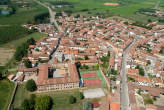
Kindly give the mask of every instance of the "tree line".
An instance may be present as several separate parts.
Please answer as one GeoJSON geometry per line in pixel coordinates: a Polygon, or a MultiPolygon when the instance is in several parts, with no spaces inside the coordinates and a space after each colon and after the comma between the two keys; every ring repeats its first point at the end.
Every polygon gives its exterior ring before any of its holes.
{"type": "Polygon", "coordinates": [[[51,97],[46,95],[36,96],[35,94],[31,94],[30,98],[29,99],[25,99],[21,104],[21,107],[19,108],[14,108],[11,110],[50,110],[52,106],[52,101],[51,97]]]}
{"type": "Polygon", "coordinates": [[[32,24],[37,24],[48,23],[49,21],[49,13],[47,12],[39,14],[35,16],[34,17],[34,23],[32,24]]]}
{"type": "Polygon", "coordinates": [[[29,45],[34,45],[36,41],[32,38],[28,39],[24,44],[23,42],[21,45],[16,48],[16,53],[15,51],[14,57],[17,61],[21,61],[22,58],[26,56],[27,56],[27,52],[28,52],[29,45]]]}
{"type": "Polygon", "coordinates": [[[0,5],[8,5],[10,2],[10,0],[0,0],[0,5]]]}

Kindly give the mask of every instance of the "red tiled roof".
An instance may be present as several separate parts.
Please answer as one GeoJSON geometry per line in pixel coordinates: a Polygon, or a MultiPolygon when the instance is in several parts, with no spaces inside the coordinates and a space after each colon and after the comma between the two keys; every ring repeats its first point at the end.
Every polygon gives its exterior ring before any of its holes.
{"type": "Polygon", "coordinates": [[[90,103],[93,105],[93,108],[98,108],[100,106],[99,102],[94,102],[90,103]]]}
{"type": "Polygon", "coordinates": [[[76,64],[68,64],[68,68],[70,73],[70,77],[58,78],[48,78],[48,70],[50,67],[50,65],[42,65],[40,66],[37,80],[37,85],[46,85],[57,84],[68,83],[79,82],[79,78],[76,66],[74,65],[76,64]]]}
{"type": "Polygon", "coordinates": [[[114,102],[110,104],[110,110],[120,110],[120,104],[116,103],[114,103],[114,102]]]}

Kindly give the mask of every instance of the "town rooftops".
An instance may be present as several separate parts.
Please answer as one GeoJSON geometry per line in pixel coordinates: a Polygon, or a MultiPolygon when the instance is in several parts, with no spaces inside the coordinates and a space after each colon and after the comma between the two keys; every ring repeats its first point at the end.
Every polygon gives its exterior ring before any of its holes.
{"type": "Polygon", "coordinates": [[[158,109],[155,105],[151,104],[147,104],[146,106],[146,110],[158,110],[158,109]]]}
{"type": "Polygon", "coordinates": [[[21,69],[20,67],[18,71],[21,72],[32,72],[37,71],[37,68],[31,68],[21,67],[21,69]]]}

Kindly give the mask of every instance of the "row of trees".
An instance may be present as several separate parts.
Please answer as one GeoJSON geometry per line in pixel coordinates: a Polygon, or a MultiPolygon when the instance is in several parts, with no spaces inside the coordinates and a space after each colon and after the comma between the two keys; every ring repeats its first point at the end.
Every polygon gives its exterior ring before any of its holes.
{"type": "Polygon", "coordinates": [[[0,37],[0,44],[3,44],[8,42],[14,40],[21,38],[27,35],[32,33],[32,31],[18,25],[12,25],[10,26],[1,26],[0,29],[0,34],[1,32],[0,37]]]}
{"type": "Polygon", "coordinates": [[[10,2],[10,0],[0,0],[0,5],[8,5],[10,2]]]}
{"type": "Polygon", "coordinates": [[[150,30],[151,28],[152,30],[152,26],[147,26],[144,24],[140,22],[137,21],[134,23],[131,24],[139,27],[142,27],[150,30]]]}
{"type": "Polygon", "coordinates": [[[14,58],[18,61],[19,61],[25,56],[27,56],[28,49],[29,45],[34,45],[36,41],[32,38],[29,39],[24,43],[16,48],[16,53],[15,51],[14,58]]]}
{"type": "Polygon", "coordinates": [[[45,95],[37,96],[33,94],[32,94],[29,99],[25,99],[22,103],[20,108],[16,108],[13,110],[50,110],[52,106],[53,102],[52,104],[52,100],[50,96],[45,95]]]}
{"type": "Polygon", "coordinates": [[[49,22],[49,13],[47,12],[43,13],[40,14],[35,16],[34,19],[34,24],[38,24],[47,23],[49,22]]]}

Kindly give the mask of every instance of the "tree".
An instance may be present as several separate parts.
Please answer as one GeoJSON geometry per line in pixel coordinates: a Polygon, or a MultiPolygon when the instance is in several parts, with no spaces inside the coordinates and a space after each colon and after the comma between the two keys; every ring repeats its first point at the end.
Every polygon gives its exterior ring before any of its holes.
{"type": "Polygon", "coordinates": [[[52,101],[50,97],[45,95],[46,96],[41,96],[36,98],[35,103],[35,110],[50,110],[52,105],[52,101]]]}
{"type": "Polygon", "coordinates": [[[79,93],[80,99],[84,99],[84,96],[82,92],[79,93]]]}
{"type": "Polygon", "coordinates": [[[27,60],[26,61],[25,59],[24,64],[26,68],[31,68],[32,66],[32,65],[31,61],[27,60]]]}
{"type": "Polygon", "coordinates": [[[151,62],[152,61],[148,60],[146,66],[147,64],[147,66],[151,64],[151,62]]]}
{"type": "Polygon", "coordinates": [[[36,95],[35,94],[31,94],[29,101],[29,106],[30,110],[34,110],[35,103],[36,95]]]}
{"type": "Polygon", "coordinates": [[[29,103],[28,99],[26,99],[22,102],[21,106],[22,110],[30,110],[29,103]]]}
{"type": "Polygon", "coordinates": [[[110,57],[110,52],[108,50],[107,57],[110,57]]]}
{"type": "Polygon", "coordinates": [[[14,57],[17,61],[21,61],[21,60],[24,56],[28,56],[27,55],[29,45],[34,45],[35,44],[35,40],[32,38],[31,38],[26,41],[26,42],[21,44],[21,45],[16,48],[16,53],[15,51],[14,57]]]}
{"type": "Polygon", "coordinates": [[[76,103],[76,98],[75,97],[71,95],[69,98],[69,103],[72,104],[76,103]]]}
{"type": "Polygon", "coordinates": [[[126,21],[123,23],[126,25],[130,24],[126,21]]]}
{"type": "Polygon", "coordinates": [[[86,54],[84,58],[86,59],[84,60],[89,60],[88,56],[86,54]]]}
{"type": "Polygon", "coordinates": [[[149,24],[151,22],[153,21],[150,19],[148,19],[149,24]]]}
{"type": "Polygon", "coordinates": [[[26,88],[27,90],[32,92],[36,90],[37,88],[37,87],[34,80],[30,79],[32,80],[28,80],[26,84],[26,88]]]}
{"type": "Polygon", "coordinates": [[[141,94],[141,89],[139,88],[137,92],[140,96],[141,94]]]}
{"type": "Polygon", "coordinates": [[[0,74],[0,80],[4,79],[3,78],[1,71],[0,74]]]}
{"type": "Polygon", "coordinates": [[[161,48],[159,52],[160,54],[164,54],[164,46],[162,47],[161,48]]]}
{"type": "Polygon", "coordinates": [[[143,68],[139,68],[139,73],[142,77],[143,75],[144,77],[145,73],[143,68]]]}
{"type": "MultiPolygon", "coordinates": [[[[23,101],[21,105],[21,109],[20,110],[30,110],[34,110],[35,102],[35,98],[37,97],[33,94],[31,94],[30,99],[26,99],[23,101]]],[[[18,109],[18,110],[20,109],[16,108],[18,109]]],[[[16,110],[15,108],[14,110],[16,110]]]]}
{"type": "Polygon", "coordinates": [[[117,75],[118,74],[116,70],[112,68],[110,72],[112,75],[117,75]]]}
{"type": "Polygon", "coordinates": [[[35,42],[34,38],[31,38],[27,40],[27,43],[30,45],[35,45],[36,41],[35,42]]]}

